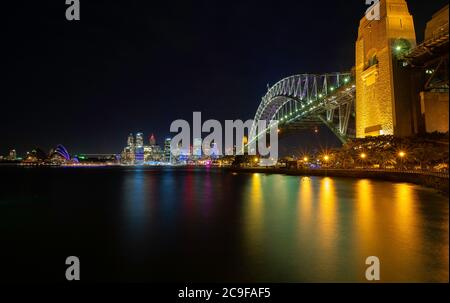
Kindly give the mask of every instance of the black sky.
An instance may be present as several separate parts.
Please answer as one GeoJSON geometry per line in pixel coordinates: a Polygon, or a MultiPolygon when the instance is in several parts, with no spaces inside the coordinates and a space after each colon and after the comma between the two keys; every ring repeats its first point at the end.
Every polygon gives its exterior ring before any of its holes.
{"type": "MultiPolygon", "coordinates": [[[[6,154],[9,149],[16,148],[20,154],[37,146],[46,150],[62,142],[72,153],[111,153],[120,151],[129,132],[143,131],[147,137],[153,131],[160,141],[169,134],[170,123],[177,118],[191,119],[193,111],[201,111],[205,119],[252,119],[268,83],[272,84],[281,78],[296,73],[318,73],[350,70],[354,61],[354,45],[359,21],[366,8],[364,0],[335,0],[307,1],[303,0],[253,1],[242,0],[236,1],[143,1],[81,0],[81,22],[68,22],[65,18],[65,0],[10,1],[2,5],[2,17],[7,20],[2,40],[4,78],[1,93],[0,116],[0,154],[6,154]]],[[[448,2],[443,0],[408,0],[410,10],[414,16],[418,41],[422,40],[425,24],[434,12],[448,2]]],[[[326,133],[322,140],[333,140],[326,133]]]]}

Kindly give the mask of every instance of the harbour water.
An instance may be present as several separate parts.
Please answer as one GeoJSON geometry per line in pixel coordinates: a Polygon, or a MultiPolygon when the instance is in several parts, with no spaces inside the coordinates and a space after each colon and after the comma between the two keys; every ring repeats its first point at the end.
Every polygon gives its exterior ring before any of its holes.
{"type": "Polygon", "coordinates": [[[449,278],[449,202],[448,197],[430,189],[406,183],[394,183],[361,179],[233,173],[212,169],[135,168],[131,167],[103,168],[42,168],[0,167],[0,281],[65,281],[65,257],[78,256],[81,263],[81,279],[85,281],[180,282],[365,282],[366,257],[377,256],[381,263],[381,282],[448,282],[449,278]]]}

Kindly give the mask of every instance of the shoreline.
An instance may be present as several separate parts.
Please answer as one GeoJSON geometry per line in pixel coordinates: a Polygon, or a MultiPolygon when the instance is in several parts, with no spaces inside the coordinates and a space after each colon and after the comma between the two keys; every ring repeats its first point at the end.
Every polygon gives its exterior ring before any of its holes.
{"type": "Polygon", "coordinates": [[[356,170],[346,169],[297,169],[275,168],[227,168],[225,169],[235,173],[251,173],[274,174],[278,174],[292,176],[303,176],[334,177],[338,177],[360,179],[370,179],[394,182],[406,182],[434,189],[448,196],[449,192],[449,180],[448,175],[436,173],[416,172],[387,171],[379,170],[364,170],[360,169],[356,170]]]}

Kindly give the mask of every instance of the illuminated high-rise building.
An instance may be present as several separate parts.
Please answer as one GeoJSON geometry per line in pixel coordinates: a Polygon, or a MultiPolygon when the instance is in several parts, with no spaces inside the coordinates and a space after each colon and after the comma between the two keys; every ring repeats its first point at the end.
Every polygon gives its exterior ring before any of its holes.
{"type": "Polygon", "coordinates": [[[215,159],[219,158],[220,155],[217,143],[213,142],[211,148],[211,158],[215,159]]]}
{"type": "Polygon", "coordinates": [[[135,149],[135,163],[136,165],[140,165],[144,164],[144,138],[143,133],[140,132],[136,134],[135,149]]]}
{"type": "Polygon", "coordinates": [[[166,139],[164,143],[164,161],[167,163],[172,163],[171,143],[172,139],[170,138],[166,138],[166,139]]]}
{"type": "Polygon", "coordinates": [[[193,141],[193,147],[192,154],[194,158],[201,158],[202,154],[202,139],[200,138],[194,138],[193,141]]]}
{"type": "Polygon", "coordinates": [[[144,146],[144,162],[148,162],[153,161],[152,156],[153,151],[151,146],[146,146],[148,145],[144,146]]]}
{"type": "Polygon", "coordinates": [[[144,162],[159,162],[164,161],[164,156],[163,152],[160,147],[161,146],[155,145],[152,146],[148,145],[146,146],[144,146],[144,162]]]}
{"type": "Polygon", "coordinates": [[[130,133],[127,140],[127,145],[128,147],[132,147],[134,150],[134,138],[132,133],[130,133]]]}
{"type": "Polygon", "coordinates": [[[134,165],[135,161],[135,147],[133,134],[129,134],[129,135],[127,139],[127,145],[123,150],[121,154],[121,163],[127,165],[134,165]]]}
{"type": "Polygon", "coordinates": [[[156,139],[154,135],[155,134],[151,134],[151,135],[149,139],[150,146],[155,146],[156,144],[156,139]]]}
{"type": "Polygon", "coordinates": [[[121,163],[127,165],[134,165],[135,156],[134,152],[131,148],[127,146],[127,148],[126,146],[121,154],[121,163]]]}
{"type": "Polygon", "coordinates": [[[159,145],[156,145],[152,147],[152,157],[153,161],[159,162],[163,161],[164,153],[164,152],[159,145]]]}

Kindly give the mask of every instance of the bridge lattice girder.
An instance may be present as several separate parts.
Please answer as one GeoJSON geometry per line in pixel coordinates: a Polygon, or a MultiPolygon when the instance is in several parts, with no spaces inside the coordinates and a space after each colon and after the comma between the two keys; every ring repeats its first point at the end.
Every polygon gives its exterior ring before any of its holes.
{"type": "MultiPolygon", "coordinates": [[[[257,121],[265,120],[269,126],[270,121],[278,121],[281,128],[286,127],[294,123],[298,125],[304,123],[309,125],[313,121],[320,121],[328,126],[338,137],[343,143],[349,136],[348,129],[350,117],[354,111],[355,87],[354,82],[350,73],[334,73],[321,75],[306,74],[296,75],[283,79],[268,89],[259,106],[254,119],[255,123],[252,129],[252,134],[256,134],[256,125],[257,121]]],[[[260,136],[266,132],[258,130],[260,136]]]]}

